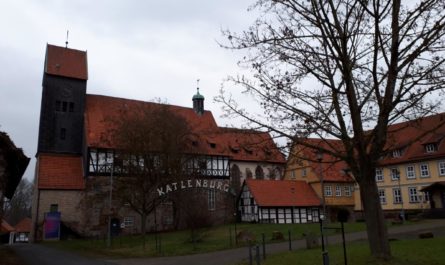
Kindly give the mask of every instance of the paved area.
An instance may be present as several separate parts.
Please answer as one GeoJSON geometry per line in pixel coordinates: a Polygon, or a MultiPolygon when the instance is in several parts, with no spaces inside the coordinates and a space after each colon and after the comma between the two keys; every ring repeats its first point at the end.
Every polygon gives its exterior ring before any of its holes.
{"type": "MultiPolygon", "coordinates": [[[[121,265],[173,265],[177,264],[186,265],[229,265],[234,264],[248,258],[248,248],[239,248],[237,249],[233,249],[209,253],[174,257],[152,258],[125,259],[119,260],[112,260],[112,262],[121,265]]],[[[445,236],[445,220],[430,220],[430,221],[417,224],[399,226],[390,228],[389,232],[390,238],[397,239],[402,239],[408,237],[417,238],[418,233],[426,231],[433,232],[435,236],[445,236]]],[[[266,253],[269,254],[288,251],[288,242],[284,242],[282,243],[268,244],[266,247],[266,253]]],[[[351,241],[366,240],[367,236],[365,231],[346,234],[346,239],[349,243],[351,241]]],[[[306,240],[297,240],[292,242],[292,248],[293,250],[306,248],[306,240]]],[[[341,243],[341,235],[336,235],[334,236],[330,236],[328,240],[329,244],[334,244],[341,243]]]]}
{"type": "Polygon", "coordinates": [[[84,257],[68,252],[59,250],[42,245],[38,244],[16,244],[12,246],[12,247],[17,254],[21,259],[25,265],[115,265],[115,263],[108,261],[92,259],[84,257]]]}
{"type": "MultiPolygon", "coordinates": [[[[184,256],[153,258],[142,258],[109,260],[99,260],[79,256],[75,254],[63,251],[37,244],[17,244],[12,247],[22,259],[26,265],[174,265],[178,264],[183,265],[231,265],[248,258],[248,248],[242,248],[226,250],[209,253],[184,256]]],[[[395,239],[417,238],[418,234],[425,231],[433,232],[435,236],[445,236],[445,220],[432,220],[416,224],[399,226],[390,228],[389,232],[390,238],[395,239]]],[[[267,244],[265,253],[270,254],[288,251],[288,241],[283,243],[267,244]]],[[[346,241],[367,240],[366,232],[359,232],[346,234],[346,241]]],[[[293,250],[306,248],[306,244],[305,240],[297,240],[292,242],[292,248],[293,250]]],[[[336,244],[341,242],[341,235],[329,236],[329,244],[336,244]]]]}

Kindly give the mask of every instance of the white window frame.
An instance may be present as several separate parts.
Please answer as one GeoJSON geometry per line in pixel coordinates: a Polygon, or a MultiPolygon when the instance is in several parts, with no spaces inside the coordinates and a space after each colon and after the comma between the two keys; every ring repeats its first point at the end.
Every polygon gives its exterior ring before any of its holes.
{"type": "Polygon", "coordinates": [[[409,201],[411,203],[418,203],[419,201],[419,195],[417,189],[417,187],[408,187],[409,201]]]}
{"type": "Polygon", "coordinates": [[[304,177],[308,176],[307,175],[307,169],[306,168],[302,168],[301,172],[301,176],[304,177]]]}
{"type": "Polygon", "coordinates": [[[208,210],[213,211],[216,209],[216,194],[214,189],[209,189],[208,192],[208,210]]]}
{"type": "Polygon", "coordinates": [[[379,189],[378,191],[380,203],[382,204],[386,204],[387,203],[385,189],[379,189]]]}
{"type": "Polygon", "coordinates": [[[392,157],[394,158],[398,158],[402,156],[402,149],[396,149],[392,151],[392,157]]]}
{"type": "Polygon", "coordinates": [[[325,185],[324,188],[324,192],[325,196],[329,196],[329,197],[333,195],[332,190],[332,186],[330,185],[325,185]]]}
{"type": "Polygon", "coordinates": [[[440,176],[445,176],[445,161],[438,161],[438,171],[440,176]]]}
{"type": "Polygon", "coordinates": [[[422,164],[420,164],[420,176],[421,178],[425,178],[430,177],[429,165],[426,163],[422,164]]]}
{"type": "Polygon", "coordinates": [[[432,153],[436,152],[438,148],[437,149],[437,144],[435,143],[428,143],[430,144],[426,144],[425,147],[425,152],[428,153],[432,153]]]}
{"type": "Polygon", "coordinates": [[[406,178],[409,179],[415,179],[416,177],[415,166],[413,165],[407,165],[406,168],[406,178]],[[409,169],[411,168],[412,170],[409,169]]]}
{"type": "Polygon", "coordinates": [[[335,188],[335,196],[338,197],[342,196],[342,190],[340,185],[336,185],[335,188]]]}
{"type": "Polygon", "coordinates": [[[384,181],[384,177],[383,170],[382,168],[376,168],[375,173],[375,178],[377,182],[382,182],[384,181]]]}
{"type": "Polygon", "coordinates": [[[125,216],[123,220],[123,221],[125,228],[127,228],[134,227],[135,217],[133,216],[125,216]]]}
{"type": "Polygon", "coordinates": [[[396,168],[391,168],[390,171],[391,176],[391,180],[399,180],[400,178],[400,173],[399,169],[395,167],[396,168]]]}
{"type": "Polygon", "coordinates": [[[347,185],[348,186],[344,186],[344,195],[347,197],[351,197],[352,195],[351,186],[347,185]]]}
{"type": "Polygon", "coordinates": [[[393,188],[393,203],[395,204],[399,204],[403,203],[402,191],[401,189],[397,187],[398,188],[393,188]]]}

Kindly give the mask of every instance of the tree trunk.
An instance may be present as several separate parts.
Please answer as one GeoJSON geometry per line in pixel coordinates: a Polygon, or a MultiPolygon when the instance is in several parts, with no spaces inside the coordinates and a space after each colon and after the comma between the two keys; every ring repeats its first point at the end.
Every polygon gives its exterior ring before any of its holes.
{"type": "Polygon", "coordinates": [[[365,172],[366,176],[365,175],[360,183],[359,182],[361,196],[367,229],[368,239],[371,253],[374,257],[387,260],[391,257],[391,253],[388,238],[388,233],[384,217],[379,198],[377,185],[375,181],[373,172],[369,176],[370,172],[365,172]]]}
{"type": "Polygon", "coordinates": [[[143,244],[143,248],[145,251],[146,245],[146,225],[147,215],[145,214],[141,214],[141,229],[143,244]]]}

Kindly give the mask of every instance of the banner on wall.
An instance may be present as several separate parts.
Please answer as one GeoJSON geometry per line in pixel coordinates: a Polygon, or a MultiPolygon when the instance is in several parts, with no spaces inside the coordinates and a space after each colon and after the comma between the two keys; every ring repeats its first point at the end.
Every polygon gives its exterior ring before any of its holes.
{"type": "Polygon", "coordinates": [[[44,239],[47,240],[59,240],[60,238],[60,229],[61,213],[59,212],[47,212],[46,214],[45,212],[44,231],[44,239]]]}

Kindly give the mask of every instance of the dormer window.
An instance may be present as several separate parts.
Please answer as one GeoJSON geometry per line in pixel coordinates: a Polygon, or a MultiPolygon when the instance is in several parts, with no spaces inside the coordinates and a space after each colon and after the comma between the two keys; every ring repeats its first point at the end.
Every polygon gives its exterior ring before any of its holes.
{"type": "Polygon", "coordinates": [[[234,153],[239,153],[239,149],[240,150],[238,147],[230,146],[231,151],[234,153]]]}
{"type": "Polygon", "coordinates": [[[396,149],[392,151],[392,158],[398,158],[402,156],[402,149],[396,149]]]}
{"type": "Polygon", "coordinates": [[[209,143],[210,147],[214,149],[215,147],[216,149],[216,143],[209,143]]]}
{"type": "Polygon", "coordinates": [[[437,151],[438,150],[437,145],[436,143],[429,143],[431,144],[427,144],[426,143],[425,148],[426,153],[432,153],[437,151]]]}

